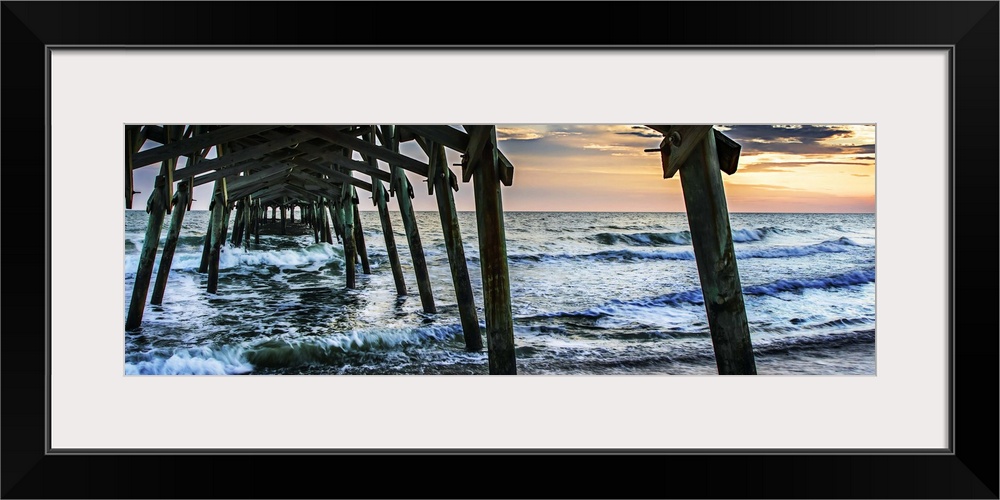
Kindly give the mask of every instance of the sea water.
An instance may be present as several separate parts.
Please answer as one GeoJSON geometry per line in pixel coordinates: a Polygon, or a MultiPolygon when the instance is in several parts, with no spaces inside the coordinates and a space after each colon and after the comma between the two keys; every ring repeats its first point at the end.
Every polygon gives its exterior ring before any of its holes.
{"type": "MultiPolygon", "coordinates": [[[[207,274],[198,273],[209,211],[190,211],[185,217],[161,307],[147,304],[139,331],[123,331],[148,217],[141,209],[125,214],[122,334],[125,345],[124,373],[133,374],[487,374],[487,352],[466,352],[440,221],[437,212],[416,213],[438,313],[423,313],[401,218],[396,211],[390,216],[409,295],[397,298],[377,212],[360,212],[372,274],[358,273],[356,290],[346,290],[343,246],[315,242],[313,236],[260,235],[260,244],[222,248],[218,294],[206,293],[207,274]]],[[[519,374],[715,374],[717,370],[687,220],[683,213],[506,212],[505,219],[517,364],[519,374]]],[[[757,368],[760,374],[875,374],[875,214],[731,213],[731,226],[757,368]]],[[[485,327],[475,212],[458,213],[480,324],[485,327]]],[[[169,219],[164,222],[160,250],[166,237],[169,219]]]]}

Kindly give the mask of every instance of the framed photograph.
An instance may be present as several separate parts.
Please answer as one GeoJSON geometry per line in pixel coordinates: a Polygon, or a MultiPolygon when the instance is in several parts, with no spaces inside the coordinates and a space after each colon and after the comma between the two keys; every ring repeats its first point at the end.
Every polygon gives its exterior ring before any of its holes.
{"type": "Polygon", "coordinates": [[[997,498],[995,255],[978,227],[997,227],[998,2],[578,4],[572,15],[484,3],[483,26],[438,26],[453,7],[401,4],[4,2],[4,150],[9,270],[8,325],[3,341],[3,497],[298,497],[315,495],[313,482],[292,480],[318,464],[344,480],[322,481],[321,496],[888,497],[997,498]],[[483,218],[473,144],[492,152],[507,236],[503,253],[478,240],[505,230],[483,218]],[[735,289],[748,342],[743,359],[719,326],[724,295],[713,281],[729,253],[740,263],[735,289]],[[726,190],[716,205],[700,203],[687,148],[694,136],[726,190]],[[502,261],[508,280],[507,317],[484,305],[486,269],[502,261]],[[420,225],[429,286],[422,285],[407,210],[395,204],[410,183],[414,226],[420,225]],[[517,377],[479,376],[516,370],[503,362],[503,318],[510,318],[517,377]],[[694,226],[700,210],[716,215],[725,211],[719,243],[694,226]],[[582,482],[544,472],[555,464],[592,472],[582,482]],[[322,313],[333,301],[357,313],[345,320],[322,313]],[[550,44],[537,37],[555,27],[573,44],[550,44]],[[161,232],[174,269],[155,264],[161,232]],[[176,141],[203,144],[166,157],[176,141]],[[245,176],[229,178],[225,166],[241,162],[245,176]],[[450,212],[463,234],[444,232],[450,212]],[[317,321],[347,333],[311,330],[317,321]],[[122,202],[123,142],[127,195],[122,202]]]}

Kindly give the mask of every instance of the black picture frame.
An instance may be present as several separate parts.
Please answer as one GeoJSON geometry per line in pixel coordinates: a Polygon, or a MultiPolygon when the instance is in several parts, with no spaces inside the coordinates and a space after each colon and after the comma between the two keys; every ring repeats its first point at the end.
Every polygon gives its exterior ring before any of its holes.
{"type": "Polygon", "coordinates": [[[488,497],[889,498],[998,498],[998,339],[995,229],[998,221],[998,53],[999,2],[751,2],[559,3],[542,8],[536,3],[421,4],[293,2],[2,2],[2,8],[2,165],[7,188],[3,191],[4,261],[23,274],[8,277],[2,345],[2,494],[3,498],[168,497],[488,497]],[[571,45],[596,49],[686,47],[950,47],[952,79],[951,255],[952,445],[948,453],[741,453],[643,454],[515,453],[323,454],[143,453],[80,455],[46,453],[47,300],[48,206],[43,206],[47,182],[47,47],[167,46],[264,47],[337,46],[563,46],[571,45]],[[330,471],[328,478],[309,474],[318,467],[330,471]],[[560,470],[578,471],[567,478],[560,470]]]}

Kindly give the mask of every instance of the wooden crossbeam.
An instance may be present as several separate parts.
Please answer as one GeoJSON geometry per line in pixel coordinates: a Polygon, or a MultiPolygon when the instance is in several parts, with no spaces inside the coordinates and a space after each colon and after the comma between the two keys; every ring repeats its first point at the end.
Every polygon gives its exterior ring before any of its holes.
{"type": "MultiPolygon", "coordinates": [[[[470,135],[447,125],[401,125],[400,127],[414,134],[424,137],[461,153],[466,153],[469,145],[470,135]]],[[[514,166],[503,153],[497,150],[499,165],[499,174],[502,182],[508,186],[512,185],[514,166]]],[[[467,182],[468,178],[462,179],[467,182]]]]}
{"type": "Polygon", "coordinates": [[[390,181],[390,173],[379,169],[375,166],[345,157],[341,153],[326,151],[330,148],[320,148],[310,144],[301,144],[297,149],[311,154],[321,159],[332,163],[340,167],[361,172],[384,181],[390,181]]]}
{"type": "Polygon", "coordinates": [[[300,186],[311,192],[320,190],[324,193],[328,193],[342,188],[340,183],[335,184],[328,180],[315,176],[307,174],[301,171],[293,171],[288,178],[290,180],[294,179],[295,180],[304,183],[300,186]],[[313,184],[316,188],[310,188],[313,184]]]}
{"type": "Polygon", "coordinates": [[[384,147],[376,145],[339,131],[335,127],[325,126],[301,126],[294,126],[299,130],[310,133],[315,136],[356,151],[373,156],[379,159],[426,177],[428,173],[428,165],[420,161],[390,150],[384,147]]]}
{"type": "Polygon", "coordinates": [[[229,185],[230,189],[241,189],[259,182],[265,181],[286,176],[292,168],[286,164],[278,164],[250,175],[237,177],[233,178],[229,178],[229,185]]]}
{"type": "Polygon", "coordinates": [[[334,167],[325,166],[319,163],[299,158],[293,158],[290,163],[328,175],[332,178],[340,181],[371,192],[372,190],[372,184],[338,171],[334,167]]]}
{"type": "Polygon", "coordinates": [[[179,156],[193,154],[203,149],[214,145],[232,141],[278,127],[274,125],[254,125],[250,126],[230,126],[170,143],[138,153],[133,158],[133,168],[137,168],[171,158],[175,158],[179,156]]]}
{"type": "Polygon", "coordinates": [[[232,153],[216,159],[203,161],[194,166],[190,166],[175,172],[175,181],[193,177],[212,170],[218,170],[229,167],[248,160],[255,159],[268,154],[294,145],[309,139],[313,136],[303,131],[286,136],[281,139],[275,140],[232,153]]]}
{"type": "Polygon", "coordinates": [[[235,178],[240,174],[255,169],[263,169],[251,173],[254,174],[277,167],[280,163],[293,157],[299,154],[293,150],[285,150],[273,155],[269,155],[261,159],[251,161],[224,169],[213,171],[194,177],[194,186],[204,184],[222,177],[235,178]]]}

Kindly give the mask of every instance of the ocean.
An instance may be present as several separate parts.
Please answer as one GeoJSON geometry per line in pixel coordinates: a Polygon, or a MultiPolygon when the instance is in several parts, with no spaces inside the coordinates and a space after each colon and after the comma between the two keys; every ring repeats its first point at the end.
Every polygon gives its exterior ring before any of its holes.
{"type": "MultiPolygon", "coordinates": [[[[390,214],[409,295],[397,299],[377,212],[360,212],[372,274],[358,273],[357,290],[346,290],[342,245],[315,244],[313,236],[261,235],[260,244],[245,248],[225,246],[221,255],[218,295],[206,293],[207,274],[197,273],[209,211],[190,211],[185,218],[161,307],[147,304],[139,331],[123,331],[148,217],[143,210],[125,211],[122,329],[125,374],[271,375],[276,374],[354,375],[359,374],[487,374],[487,352],[466,352],[438,213],[416,213],[438,312],[423,314],[399,212],[390,214]]],[[[686,218],[684,213],[506,212],[505,218],[518,374],[539,375],[713,375],[717,371],[686,218]]],[[[838,214],[731,213],[731,224],[758,373],[769,375],[875,375],[875,214],[838,214]]],[[[481,327],[485,328],[475,212],[458,213],[481,327]]],[[[163,223],[160,251],[169,225],[169,215],[163,223]]]]}

